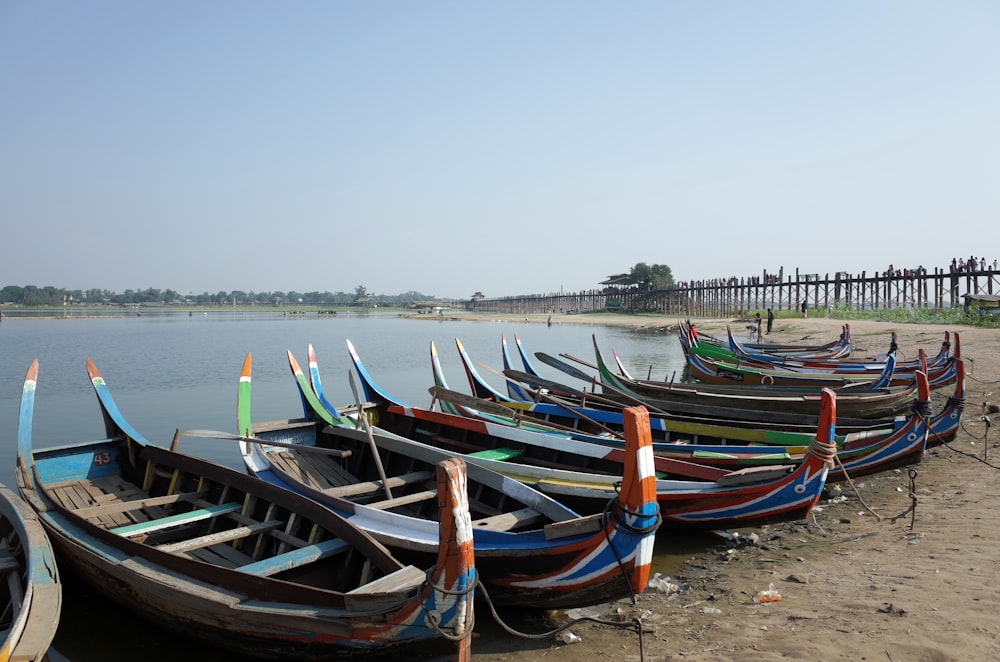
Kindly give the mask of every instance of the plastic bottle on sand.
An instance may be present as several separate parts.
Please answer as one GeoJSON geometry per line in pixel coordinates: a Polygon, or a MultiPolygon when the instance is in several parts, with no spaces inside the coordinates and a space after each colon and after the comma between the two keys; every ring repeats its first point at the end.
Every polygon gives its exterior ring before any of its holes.
{"type": "Polygon", "coordinates": [[[769,583],[768,589],[759,591],[757,595],[754,599],[754,602],[759,603],[767,603],[781,601],[782,597],[775,587],[773,583],[769,583]]]}

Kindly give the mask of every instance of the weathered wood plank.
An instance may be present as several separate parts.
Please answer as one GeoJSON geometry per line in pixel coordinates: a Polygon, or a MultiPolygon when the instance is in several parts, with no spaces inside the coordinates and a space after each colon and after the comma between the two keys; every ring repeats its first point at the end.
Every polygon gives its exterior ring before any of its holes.
{"type": "Polygon", "coordinates": [[[105,504],[78,509],[74,512],[80,516],[86,518],[148,508],[152,506],[162,506],[184,501],[188,501],[205,496],[205,491],[182,493],[124,501],[118,500],[105,504]]]}
{"type": "MultiPolygon", "coordinates": [[[[346,497],[352,497],[377,492],[384,489],[381,479],[376,481],[368,481],[347,485],[328,488],[322,491],[333,496],[346,497]]],[[[386,478],[390,489],[397,488],[431,479],[435,476],[429,471],[419,471],[386,478]]]]}
{"type": "Polygon", "coordinates": [[[386,510],[405,505],[416,503],[437,497],[437,490],[425,490],[406,495],[367,504],[370,507],[381,510],[386,510]]]}
{"type": "Polygon", "coordinates": [[[352,590],[346,595],[358,595],[394,592],[411,588],[419,588],[426,579],[425,571],[410,565],[352,590]]]}
{"type": "Polygon", "coordinates": [[[117,527],[109,530],[113,533],[127,537],[144,533],[149,533],[171,527],[203,520],[238,511],[242,507],[240,503],[231,502],[223,504],[206,507],[153,520],[117,527]]]}
{"type": "Polygon", "coordinates": [[[157,545],[158,549],[169,552],[188,552],[192,550],[242,538],[275,528],[284,523],[279,520],[271,520],[217,532],[182,541],[157,545]]]}
{"type": "Polygon", "coordinates": [[[543,515],[536,510],[531,508],[525,508],[514,511],[512,511],[471,521],[474,528],[483,528],[498,531],[509,531],[519,527],[529,526],[545,519],[543,515]]]}
{"type": "Polygon", "coordinates": [[[269,576],[325,558],[350,549],[347,543],[339,539],[332,539],[309,545],[239,567],[240,572],[262,576],[269,576]]]}

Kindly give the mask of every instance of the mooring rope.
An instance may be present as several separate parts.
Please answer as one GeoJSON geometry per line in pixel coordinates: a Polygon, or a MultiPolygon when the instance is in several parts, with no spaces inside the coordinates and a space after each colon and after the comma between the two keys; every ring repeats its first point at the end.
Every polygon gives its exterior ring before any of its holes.
{"type": "Polygon", "coordinates": [[[874,515],[877,521],[882,521],[882,516],[877,512],[865,501],[857,487],[854,483],[843,464],[838,454],[835,453],[834,456],[836,463],[840,468],[844,475],[845,479],[851,487],[859,501],[861,502],[865,509],[874,515]]]}
{"type": "MultiPolygon", "coordinates": [[[[941,446],[945,447],[953,452],[973,459],[991,468],[1000,470],[1000,466],[995,465],[989,462],[985,459],[971,453],[966,452],[953,447],[950,442],[946,441],[935,434],[935,437],[941,446]]],[[[984,415],[979,418],[986,424],[986,428],[981,440],[988,445],[988,435],[991,424],[989,417],[984,415]]],[[[963,431],[968,432],[963,421],[961,424],[963,431]]],[[[980,439],[970,434],[975,441],[980,439]]]]}
{"type": "MultiPolygon", "coordinates": [[[[655,520],[653,524],[643,527],[636,527],[615,514],[619,509],[624,514],[637,517],[644,516],[643,513],[631,511],[621,504],[619,498],[617,497],[608,501],[602,514],[602,527],[607,545],[614,555],[620,572],[623,579],[630,588],[632,605],[637,603],[636,596],[623,561],[612,542],[608,524],[612,518],[628,533],[638,536],[644,536],[655,532],[662,522],[662,518],[658,502],[656,502],[655,520]]],[[[616,489],[620,491],[621,483],[616,483],[616,489]]]]}
{"type": "MultiPolygon", "coordinates": [[[[644,659],[643,650],[643,636],[641,619],[637,617],[630,622],[606,620],[595,616],[583,616],[573,619],[567,623],[554,629],[540,633],[528,633],[517,630],[506,623],[500,616],[484,584],[478,581],[478,574],[476,586],[485,600],[496,623],[507,633],[524,639],[546,639],[551,638],[581,622],[586,621],[624,629],[634,628],[639,637],[640,660],[644,659]]],[[[640,516],[648,516],[643,513],[631,511],[621,504],[616,497],[609,500],[602,513],[602,525],[605,537],[627,584],[631,588],[631,582],[628,578],[624,563],[611,541],[607,524],[614,517],[620,526],[630,533],[638,535],[647,535],[657,530],[662,521],[658,502],[655,517],[655,523],[644,527],[635,527],[614,514],[619,510],[625,515],[640,516]]],[[[631,598],[634,605],[636,602],[636,595],[633,590],[631,598]]],[[[616,489],[620,489],[620,484],[616,484],[616,489]]]]}
{"type": "Polygon", "coordinates": [[[832,464],[837,455],[837,449],[835,444],[831,444],[813,437],[810,441],[808,452],[816,455],[826,462],[832,464]]]}
{"type": "Polygon", "coordinates": [[[594,616],[582,616],[574,619],[554,629],[540,633],[530,633],[522,632],[508,625],[499,615],[493,602],[483,584],[478,587],[484,598],[494,619],[501,628],[509,634],[522,638],[536,640],[551,638],[577,624],[586,621],[624,629],[635,626],[640,636],[640,645],[641,647],[642,630],[640,618],[635,618],[630,622],[615,621],[604,619],[594,616]]]}
{"type": "MultiPolygon", "coordinates": [[[[440,627],[440,614],[430,612],[427,608],[426,603],[422,603],[421,607],[425,615],[425,620],[437,633],[448,641],[459,642],[471,637],[475,626],[475,610],[471,605],[467,612],[464,634],[457,635],[447,632],[440,627]]],[[[463,589],[450,589],[436,585],[430,579],[430,574],[433,569],[427,571],[428,579],[424,582],[424,586],[430,586],[431,590],[447,595],[466,596],[472,593],[479,587],[479,578],[478,571],[472,568],[474,579],[463,589]]]]}

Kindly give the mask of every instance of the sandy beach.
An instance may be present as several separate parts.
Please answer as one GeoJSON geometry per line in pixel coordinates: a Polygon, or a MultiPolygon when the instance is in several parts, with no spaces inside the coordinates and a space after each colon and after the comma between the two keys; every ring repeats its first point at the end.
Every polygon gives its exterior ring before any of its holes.
{"type": "MultiPolygon", "coordinates": [[[[474,660],[548,660],[559,662],[590,660],[700,661],[719,660],[873,660],[934,662],[1000,659],[1000,523],[998,474],[1000,451],[982,413],[1000,379],[1000,331],[953,326],[850,321],[856,354],[883,352],[895,330],[903,358],[915,357],[919,348],[936,354],[946,330],[959,333],[968,372],[968,397],[958,438],[947,445],[930,450],[913,471],[903,468],[832,486],[809,519],[737,532],[738,538],[672,536],[656,542],[658,550],[666,546],[684,553],[677,567],[653,569],[680,587],[680,592],[647,591],[635,602],[623,600],[589,609],[592,615],[629,625],[623,628],[583,621],[570,628],[581,640],[570,645],[556,639],[534,640],[512,638],[473,643],[474,660]],[[762,605],[753,599],[772,584],[782,599],[762,605]],[[642,623],[641,637],[634,624],[642,623]]],[[[778,319],[769,339],[774,342],[819,343],[837,339],[843,321],[823,318],[778,319]]],[[[677,323],[678,319],[654,316],[579,315],[553,317],[553,324],[628,324],[654,332],[677,323]]],[[[729,320],[695,320],[704,332],[722,335],[729,320]]],[[[568,621],[563,611],[546,613],[552,627],[568,621]]],[[[952,390],[948,386],[935,394],[935,412],[952,390]]],[[[546,323],[547,316],[529,316],[529,322],[546,323]]],[[[479,622],[491,618],[486,612],[478,614],[479,622]]]]}

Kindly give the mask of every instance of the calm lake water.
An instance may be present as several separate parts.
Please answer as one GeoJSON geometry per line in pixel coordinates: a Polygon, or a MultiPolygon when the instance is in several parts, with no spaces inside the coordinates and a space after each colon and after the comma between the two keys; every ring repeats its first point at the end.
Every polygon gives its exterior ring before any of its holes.
{"type": "MultiPolygon", "coordinates": [[[[473,360],[500,370],[502,333],[516,361],[515,333],[533,358],[536,350],[556,356],[562,352],[593,361],[592,334],[608,359],[613,348],[633,374],[663,378],[681,374],[684,361],[675,336],[634,332],[626,328],[571,324],[570,317],[556,316],[552,325],[519,323],[509,319],[486,322],[437,317],[409,319],[386,313],[326,316],[212,311],[207,313],[185,311],[128,317],[56,319],[16,318],[8,311],[0,326],[0,482],[14,486],[18,410],[24,374],[33,358],[40,359],[34,418],[34,443],[37,448],[104,438],[103,421],[86,372],[85,359],[89,356],[99,368],[125,417],[152,442],[168,446],[176,428],[236,431],[236,396],[240,368],[247,352],[253,355],[254,421],[301,416],[301,405],[286,357],[289,349],[305,370],[309,343],[315,347],[327,397],[334,403],[353,401],[348,379],[350,363],[345,340],[351,340],[372,376],[390,393],[415,406],[430,405],[430,343],[434,341],[451,389],[469,392],[454,341],[459,339],[473,360]]],[[[230,659],[181,642],[140,621],[83,587],[73,585],[67,592],[53,659],[102,660],[230,659]]],[[[234,442],[184,438],[179,449],[243,471],[243,466],[234,442]]],[[[489,614],[482,612],[476,622],[482,645],[502,634],[491,630],[489,614]]],[[[583,385],[536,360],[535,364],[547,377],[577,386],[583,385]]],[[[505,391],[502,378],[477,365],[478,372],[498,390],[505,391]]],[[[674,563],[665,553],[662,564],[674,563]]]]}

